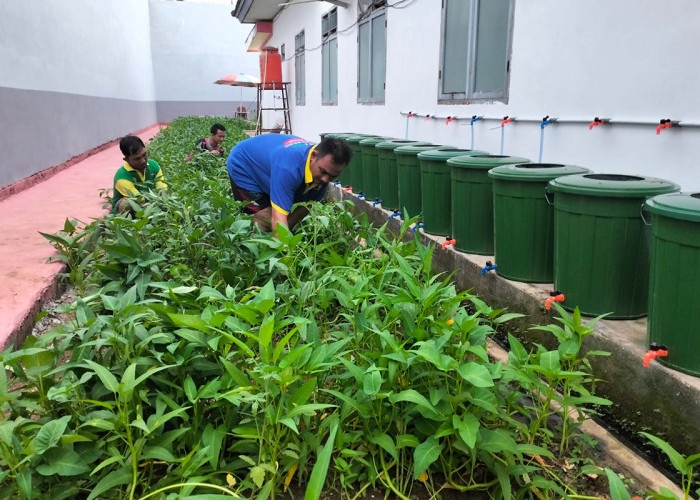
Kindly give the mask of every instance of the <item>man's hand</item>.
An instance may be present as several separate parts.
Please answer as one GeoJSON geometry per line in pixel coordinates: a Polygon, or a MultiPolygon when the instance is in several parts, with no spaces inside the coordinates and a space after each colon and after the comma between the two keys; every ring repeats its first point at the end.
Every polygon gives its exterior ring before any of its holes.
{"type": "Polygon", "coordinates": [[[211,150],[210,153],[212,155],[218,155],[220,154],[218,150],[211,150]]]}

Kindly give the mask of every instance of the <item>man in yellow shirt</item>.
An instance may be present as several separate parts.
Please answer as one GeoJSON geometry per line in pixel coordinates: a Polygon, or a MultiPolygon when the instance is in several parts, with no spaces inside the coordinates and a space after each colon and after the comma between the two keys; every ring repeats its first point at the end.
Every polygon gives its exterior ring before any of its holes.
{"type": "Polygon", "coordinates": [[[114,186],[111,213],[120,213],[128,210],[129,206],[125,198],[138,195],[140,190],[150,190],[154,188],[167,189],[167,185],[164,181],[163,173],[158,163],[153,160],[149,159],[144,143],[139,137],[129,135],[120,139],[120,149],[124,157],[124,163],[117,171],[114,178],[114,186]]]}

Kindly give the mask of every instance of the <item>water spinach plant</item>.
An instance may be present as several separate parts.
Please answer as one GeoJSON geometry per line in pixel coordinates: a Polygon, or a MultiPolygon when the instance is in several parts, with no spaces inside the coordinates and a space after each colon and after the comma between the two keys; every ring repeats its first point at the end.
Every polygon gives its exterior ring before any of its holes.
{"type": "MultiPolygon", "coordinates": [[[[294,235],[281,227],[277,238],[258,232],[231,197],[223,159],[198,153],[185,163],[194,139],[204,134],[212,119],[179,118],[150,143],[149,151],[166,172],[169,193],[145,194],[146,203],[134,206],[135,216],[113,215],[88,223],[70,222],[56,235],[48,237],[68,265],[68,277],[79,286],[80,297],[68,307],[75,319],[0,355],[0,484],[4,498],[272,498],[301,489],[308,500],[332,491],[352,499],[371,486],[403,499],[419,494],[436,496],[446,489],[486,492],[491,498],[577,498],[576,486],[545,462],[556,460],[552,450],[567,454],[577,426],[565,412],[558,429],[550,423],[553,399],[565,407],[584,402],[606,403],[593,395],[593,374],[580,348],[587,331],[578,317],[559,310],[563,327],[549,330],[560,340],[560,349],[529,352],[512,335],[510,359],[505,366],[488,358],[487,346],[494,327],[514,317],[494,309],[432,270],[433,249],[407,236],[410,220],[395,235],[353,214],[347,201],[316,205],[294,235]]],[[[227,126],[227,149],[244,137],[245,122],[216,118],[227,126]]]]}

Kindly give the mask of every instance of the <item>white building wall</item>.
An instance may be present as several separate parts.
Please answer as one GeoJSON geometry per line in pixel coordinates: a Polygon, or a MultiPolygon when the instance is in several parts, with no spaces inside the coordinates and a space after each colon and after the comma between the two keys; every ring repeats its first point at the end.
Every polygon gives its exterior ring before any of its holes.
{"type": "MultiPolygon", "coordinates": [[[[491,117],[511,116],[541,120],[544,116],[592,121],[594,117],[655,122],[663,118],[700,123],[700,94],[696,89],[700,76],[697,49],[700,45],[700,3],[692,0],[677,0],[661,4],[651,0],[579,0],[564,2],[557,0],[516,0],[508,103],[447,105],[437,104],[441,25],[441,3],[435,0],[417,0],[402,9],[388,8],[386,101],[383,105],[357,105],[357,29],[352,28],[338,39],[339,106],[321,106],[321,50],[306,51],[306,106],[296,107],[292,98],[292,120],[295,133],[316,140],[320,132],[359,132],[405,137],[407,120],[400,111],[467,118],[476,115],[491,117]]],[[[700,128],[671,128],[657,135],[655,125],[608,125],[589,130],[587,123],[560,124],[545,127],[542,161],[582,165],[600,173],[634,174],[660,177],[678,182],[685,191],[700,191],[700,177],[694,151],[700,140],[700,128]]],[[[293,58],[294,35],[305,28],[307,50],[320,45],[321,16],[332,6],[321,2],[289,6],[275,19],[272,45],[286,44],[285,77],[294,81],[293,58]]],[[[468,121],[450,122],[413,118],[408,121],[408,138],[469,147],[471,129],[468,121]]],[[[538,160],[540,143],[540,123],[506,124],[503,153],[538,160]]],[[[498,121],[484,121],[475,123],[475,148],[499,154],[502,133],[498,121]]],[[[355,24],[356,15],[355,1],[348,9],[338,8],[339,32],[355,24]]]]}
{"type": "Polygon", "coordinates": [[[245,41],[251,29],[249,25],[243,25],[230,14],[232,8],[231,4],[151,1],[149,5],[151,22],[150,29],[155,85],[160,120],[169,120],[190,110],[195,114],[234,114],[240,102],[248,109],[255,106],[256,97],[255,88],[215,85],[215,81],[227,75],[235,73],[259,74],[258,54],[245,52],[245,41]]]}

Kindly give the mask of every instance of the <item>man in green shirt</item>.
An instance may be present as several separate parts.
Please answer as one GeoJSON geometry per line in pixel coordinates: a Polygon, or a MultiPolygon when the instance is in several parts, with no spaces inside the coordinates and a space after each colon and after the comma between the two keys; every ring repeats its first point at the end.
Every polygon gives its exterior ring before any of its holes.
{"type": "Polygon", "coordinates": [[[167,189],[167,185],[164,181],[163,173],[157,162],[149,159],[144,143],[139,137],[129,135],[120,139],[120,149],[124,157],[125,162],[117,171],[114,178],[114,186],[111,213],[120,213],[129,210],[129,204],[125,202],[127,197],[137,196],[141,190],[150,190],[154,188],[167,189]]]}

